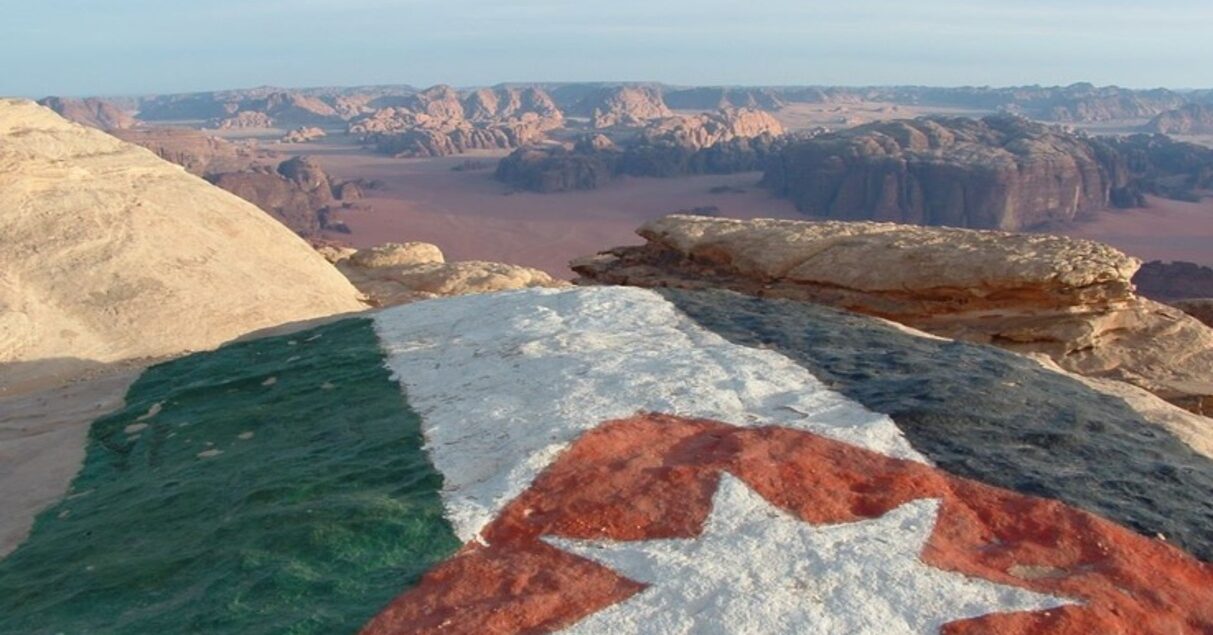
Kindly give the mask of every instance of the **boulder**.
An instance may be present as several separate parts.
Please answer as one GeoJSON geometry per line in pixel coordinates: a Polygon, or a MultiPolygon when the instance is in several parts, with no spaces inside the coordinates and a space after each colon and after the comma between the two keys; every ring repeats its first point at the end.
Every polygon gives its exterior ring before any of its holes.
{"type": "Polygon", "coordinates": [[[1199,413],[1213,410],[1213,330],[1180,311],[1135,295],[1131,280],[1140,262],[1104,244],[1056,236],[920,227],[893,224],[714,219],[695,216],[669,216],[643,225],[637,232],[649,242],[645,246],[619,248],[572,263],[583,284],[622,284],[659,287],[722,287],[766,297],[782,297],[814,301],[888,319],[943,336],[999,346],[1018,352],[1046,354],[1064,369],[1084,375],[1126,381],[1199,413]]]}
{"type": "Polygon", "coordinates": [[[63,119],[51,111],[24,100],[1,100],[0,105],[0,208],[0,232],[5,244],[0,271],[0,391],[46,374],[69,375],[85,367],[209,348],[254,330],[364,308],[354,287],[299,238],[251,204],[217,188],[137,146],[63,119]]]}
{"type": "Polygon", "coordinates": [[[557,287],[568,286],[567,282],[555,279],[546,273],[532,268],[495,262],[473,261],[446,262],[441,250],[436,245],[420,242],[389,243],[371,248],[352,251],[325,246],[326,257],[377,306],[390,306],[424,299],[536,287],[557,287]]]}

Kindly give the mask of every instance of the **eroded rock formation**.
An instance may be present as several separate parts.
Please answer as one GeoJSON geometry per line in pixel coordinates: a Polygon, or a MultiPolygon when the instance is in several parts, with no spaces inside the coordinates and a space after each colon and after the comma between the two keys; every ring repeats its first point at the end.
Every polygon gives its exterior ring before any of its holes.
{"type": "Polygon", "coordinates": [[[973,231],[888,224],[761,220],[741,221],[690,216],[670,216],[643,225],[637,232],[649,242],[645,246],[620,248],[573,262],[581,283],[700,288],[722,287],[756,295],[810,300],[892,320],[947,337],[996,345],[1016,352],[1045,354],[1069,372],[1133,383],[1198,413],[1213,410],[1213,330],[1178,310],[1134,295],[1131,277],[1141,263],[1103,244],[1055,236],[973,231]]]}
{"type": "Polygon", "coordinates": [[[361,190],[355,182],[333,182],[322,167],[309,157],[301,156],[284,161],[274,168],[263,166],[239,171],[211,174],[207,177],[213,184],[253,203],[302,236],[309,237],[328,231],[343,233],[349,231],[344,225],[331,217],[331,213],[344,202],[355,200],[361,197],[361,190]]]}
{"type": "Polygon", "coordinates": [[[607,128],[617,126],[633,126],[642,125],[649,120],[671,116],[673,114],[663,101],[660,89],[652,86],[639,86],[623,85],[597,88],[587,94],[570,110],[570,114],[589,117],[594,128],[607,128]]]}
{"type": "Polygon", "coordinates": [[[477,261],[447,262],[439,247],[428,243],[411,242],[402,244],[390,243],[372,248],[359,250],[334,246],[323,246],[318,250],[331,262],[376,306],[389,306],[438,297],[482,293],[531,287],[555,287],[568,286],[567,282],[555,279],[544,272],[532,268],[495,262],[477,261]]]}
{"type": "Polygon", "coordinates": [[[874,123],[789,144],[769,164],[763,181],[777,194],[792,199],[800,210],[811,216],[851,220],[874,220],[974,228],[1015,230],[1068,222],[1109,206],[1131,207],[1141,205],[1144,192],[1186,199],[1213,180],[1213,151],[1159,136],[1139,135],[1122,139],[1088,137],[1012,116],[1000,115],[980,119],[930,117],[874,123]]]}
{"type": "Polygon", "coordinates": [[[180,165],[192,174],[203,176],[247,169],[255,165],[273,161],[275,155],[247,142],[234,142],[219,138],[194,129],[170,127],[148,127],[108,131],[120,139],[149,149],[165,160],[180,165]]]}
{"type": "Polygon", "coordinates": [[[1171,262],[1151,261],[1144,264],[1134,277],[1133,281],[1141,295],[1165,302],[1175,300],[1201,298],[1213,298],[1213,268],[1189,262],[1179,261],[1171,262]]]}
{"type": "Polygon", "coordinates": [[[451,86],[439,85],[397,101],[398,105],[382,108],[350,124],[349,132],[359,138],[361,142],[385,153],[403,157],[428,157],[453,155],[476,149],[503,149],[514,148],[540,139],[548,131],[563,125],[562,115],[548,96],[538,89],[485,89],[474,92],[464,100],[451,86]]]}
{"type": "Polygon", "coordinates": [[[1206,134],[1213,133],[1213,105],[1193,103],[1156,115],[1145,127],[1146,132],[1185,135],[1192,134],[1206,134]]]}
{"type": "Polygon", "coordinates": [[[499,163],[496,178],[519,189],[542,192],[595,189],[621,175],[657,177],[670,177],[709,173],[721,174],[761,170],[768,156],[784,142],[782,125],[767,113],[751,109],[727,109],[716,112],[690,116],[674,116],[649,122],[636,136],[619,148],[602,134],[586,136],[571,146],[562,143],[518,149],[499,163]]]}
{"type": "Polygon", "coordinates": [[[103,99],[93,98],[78,99],[52,96],[39,100],[38,104],[49,108],[68,120],[98,129],[105,130],[125,129],[135,127],[139,122],[132,116],[117,106],[103,99]]]}

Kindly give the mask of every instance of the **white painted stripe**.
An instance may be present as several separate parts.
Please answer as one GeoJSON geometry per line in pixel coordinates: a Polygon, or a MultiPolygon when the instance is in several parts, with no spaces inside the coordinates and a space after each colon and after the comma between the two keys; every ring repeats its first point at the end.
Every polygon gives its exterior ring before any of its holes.
{"type": "Polygon", "coordinates": [[[462,540],[472,540],[503,506],[522,492],[572,440],[600,423],[646,411],[717,420],[736,425],[780,425],[814,432],[892,456],[927,462],[911,447],[892,420],[830,390],[794,361],[773,351],[738,346],[697,324],[653,291],[624,287],[592,287],[557,290],[539,289],[420,302],[386,310],[375,315],[375,326],[392,369],[412,406],[421,416],[428,453],[445,480],[442,496],[450,519],[462,540]]]}

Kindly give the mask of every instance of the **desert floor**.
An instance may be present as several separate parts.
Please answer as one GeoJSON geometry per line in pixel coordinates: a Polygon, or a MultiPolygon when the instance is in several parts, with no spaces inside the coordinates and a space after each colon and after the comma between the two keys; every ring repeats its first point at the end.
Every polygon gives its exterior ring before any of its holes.
{"type": "Polygon", "coordinates": [[[1092,220],[1082,222],[1056,233],[1095,240],[1109,244],[1144,260],[1183,260],[1213,267],[1213,198],[1205,198],[1201,203],[1190,203],[1150,197],[1147,208],[1122,210],[1116,209],[1101,212],[1092,220]]]}

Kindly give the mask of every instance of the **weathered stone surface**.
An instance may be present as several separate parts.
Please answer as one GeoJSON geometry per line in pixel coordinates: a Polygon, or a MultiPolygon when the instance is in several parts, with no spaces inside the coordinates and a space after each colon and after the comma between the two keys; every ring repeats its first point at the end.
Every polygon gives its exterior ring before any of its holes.
{"type": "Polygon", "coordinates": [[[637,232],[649,242],[643,247],[620,248],[571,263],[585,283],[701,288],[718,286],[766,297],[805,299],[891,319],[938,335],[1001,346],[1017,352],[1046,354],[1068,371],[1132,383],[1199,413],[1213,408],[1213,331],[1183,312],[1133,295],[1131,279],[1140,262],[1100,243],[1045,235],[1027,235],[883,224],[762,220],[742,221],[671,215],[642,226],[637,232]]]}
{"type": "Polygon", "coordinates": [[[736,139],[757,137],[763,135],[780,136],[784,131],[782,124],[766,111],[750,108],[724,108],[719,110],[692,115],[677,115],[652,121],[641,130],[641,138],[648,143],[669,143],[698,150],[736,139]]]}
{"type": "Polygon", "coordinates": [[[107,363],[133,358],[169,355],[212,346],[253,330],[362,308],[356,290],[304,242],[249,204],[134,146],[101,132],[73,124],[29,101],[0,100],[0,208],[0,231],[5,243],[0,281],[0,362],[6,365],[0,383],[6,385],[39,374],[39,364],[53,361],[107,363]]]}
{"type": "Polygon", "coordinates": [[[1193,103],[1185,105],[1179,108],[1160,113],[1144,126],[1145,131],[1155,133],[1188,135],[1189,134],[1204,134],[1213,133],[1213,106],[1193,103]]]}
{"type": "Polygon", "coordinates": [[[124,129],[135,127],[139,122],[132,116],[113,104],[102,99],[94,98],[77,99],[51,96],[38,101],[37,103],[53,110],[58,114],[71,121],[103,130],[124,129]]]}
{"type": "Polygon", "coordinates": [[[555,279],[546,273],[532,268],[501,263],[477,261],[446,262],[441,250],[435,245],[419,242],[390,243],[362,250],[351,250],[324,246],[323,253],[375,306],[390,306],[430,298],[536,287],[553,287],[568,286],[567,282],[555,279]]]}

